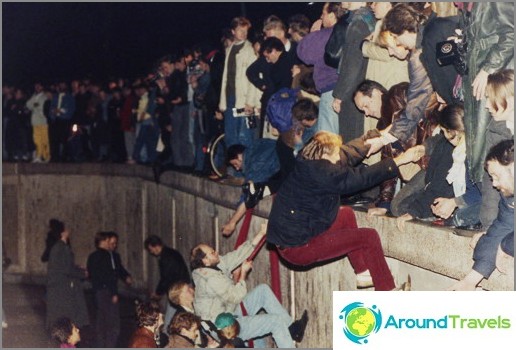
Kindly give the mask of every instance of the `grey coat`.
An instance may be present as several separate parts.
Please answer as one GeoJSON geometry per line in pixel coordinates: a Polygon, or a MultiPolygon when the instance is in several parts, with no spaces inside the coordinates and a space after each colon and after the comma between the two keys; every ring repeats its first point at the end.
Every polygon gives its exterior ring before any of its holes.
{"type": "Polygon", "coordinates": [[[62,241],[60,239],[51,249],[48,265],[47,290],[47,317],[46,324],[48,329],[59,317],[69,317],[78,328],[89,324],[89,318],[81,282],[81,278],[85,277],[84,271],[74,265],[74,255],[70,247],[62,241]]]}
{"type": "Polygon", "coordinates": [[[247,286],[245,280],[235,284],[232,279],[231,272],[241,264],[245,259],[251,255],[253,247],[250,241],[247,241],[234,251],[220,257],[220,262],[216,268],[205,267],[196,269],[192,272],[192,276],[195,286],[195,296],[194,307],[198,315],[204,320],[209,320],[214,321],[219,314],[223,312],[228,312],[233,313],[237,305],[243,300],[247,293],[247,286]]]}

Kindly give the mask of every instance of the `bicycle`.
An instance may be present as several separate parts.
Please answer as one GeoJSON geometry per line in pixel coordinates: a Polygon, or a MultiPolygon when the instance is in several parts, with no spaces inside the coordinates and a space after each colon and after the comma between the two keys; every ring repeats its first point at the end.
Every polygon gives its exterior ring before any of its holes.
{"type": "Polygon", "coordinates": [[[212,139],[209,143],[207,149],[207,153],[209,156],[209,161],[211,168],[216,175],[220,178],[224,178],[227,174],[226,155],[226,151],[227,149],[224,138],[225,134],[222,133],[212,139]]]}

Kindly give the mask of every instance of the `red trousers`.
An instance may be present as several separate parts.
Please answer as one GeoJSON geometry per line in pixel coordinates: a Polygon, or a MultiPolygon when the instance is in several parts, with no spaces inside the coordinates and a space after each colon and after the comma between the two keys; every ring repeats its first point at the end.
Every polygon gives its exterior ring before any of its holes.
{"type": "Polygon", "coordinates": [[[358,228],[353,210],[349,207],[340,207],[336,220],[328,230],[316,236],[303,246],[278,249],[279,254],[287,261],[295,265],[305,266],[330,260],[347,255],[356,274],[369,270],[376,290],[391,290],[395,288],[394,280],[385,259],[379,236],[375,229],[367,228],[358,228]]]}

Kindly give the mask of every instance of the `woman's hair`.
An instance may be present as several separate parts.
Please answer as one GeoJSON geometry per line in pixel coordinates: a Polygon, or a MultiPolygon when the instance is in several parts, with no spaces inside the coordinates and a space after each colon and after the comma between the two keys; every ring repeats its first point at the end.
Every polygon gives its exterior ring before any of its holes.
{"type": "Polygon", "coordinates": [[[452,104],[447,106],[443,109],[439,115],[439,125],[446,129],[450,131],[463,132],[465,131],[463,119],[464,119],[464,109],[463,105],[459,104],[452,104]]]}
{"type": "Polygon", "coordinates": [[[200,318],[192,313],[188,312],[179,312],[174,315],[171,321],[169,327],[169,334],[180,334],[182,329],[190,329],[195,323],[199,329],[200,327],[200,318]]]}
{"type": "Polygon", "coordinates": [[[323,155],[331,155],[334,151],[342,146],[342,136],[325,131],[319,131],[312,137],[301,151],[301,154],[304,159],[313,160],[317,160],[322,159],[323,155]]]}
{"type": "Polygon", "coordinates": [[[396,35],[400,35],[407,31],[410,33],[418,33],[420,26],[428,19],[419,11],[418,11],[412,6],[405,3],[399,3],[390,10],[385,17],[382,24],[381,32],[387,31],[396,35]]]}
{"type": "Polygon", "coordinates": [[[51,337],[60,344],[66,344],[72,334],[73,329],[74,325],[70,319],[66,317],[63,317],[56,320],[52,326],[51,331],[51,337]]]}
{"type": "Polygon", "coordinates": [[[508,98],[514,98],[514,69],[505,69],[493,74],[489,75],[486,89],[487,97],[493,108],[497,113],[499,109],[505,110],[508,106],[508,98]]]}
{"type": "Polygon", "coordinates": [[[387,31],[381,31],[377,39],[377,44],[383,48],[396,47],[397,45],[393,36],[391,32],[387,31]]]}
{"type": "Polygon", "coordinates": [[[188,285],[188,283],[184,281],[180,281],[175,283],[169,288],[168,293],[168,298],[170,302],[176,305],[180,305],[180,297],[184,287],[188,285]]]}
{"type": "Polygon", "coordinates": [[[159,305],[154,302],[144,302],[137,305],[136,310],[136,315],[138,327],[153,326],[158,322],[160,312],[159,305]]]}

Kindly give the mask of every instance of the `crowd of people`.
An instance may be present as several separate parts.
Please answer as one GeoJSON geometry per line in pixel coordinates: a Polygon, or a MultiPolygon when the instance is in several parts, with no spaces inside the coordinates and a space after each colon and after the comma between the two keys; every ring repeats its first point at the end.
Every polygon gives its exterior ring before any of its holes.
{"type": "MultiPolygon", "coordinates": [[[[266,284],[248,291],[245,280],[253,264],[246,260],[263,235],[292,266],[308,266],[348,255],[357,276],[357,288],[398,289],[385,260],[378,233],[373,229],[357,227],[353,212],[341,204],[366,205],[369,216],[394,215],[401,232],[409,219],[455,228],[457,234],[473,236],[473,269],[449,290],[473,290],[508,258],[513,257],[514,183],[514,4],[498,2],[480,3],[455,3],[456,16],[437,16],[432,3],[341,2],[324,4],[320,19],[312,23],[304,14],[292,15],[287,24],[273,14],[264,20],[261,33],[248,40],[252,24],[246,17],[234,17],[222,41],[224,49],[205,52],[198,48],[159,58],[155,72],[134,81],[112,80],[105,86],[86,80],[59,83],[47,88],[36,82],[34,95],[27,101],[22,90],[4,86],[4,161],[109,161],[152,165],[157,183],[163,170],[172,169],[209,174],[204,151],[210,138],[224,132],[230,176],[242,179],[242,194],[235,213],[222,228],[223,235],[230,236],[247,209],[253,208],[264,196],[275,194],[267,226],[235,251],[223,256],[204,243],[191,250],[191,275],[183,261],[173,269],[167,265],[182,260],[156,237],[146,240],[146,249],[160,259],[161,280],[153,299],[167,294],[167,311],[163,321],[155,304],[139,306],[139,329],[133,344],[156,344],[155,332],[164,321],[170,347],[216,346],[255,341],[270,333],[279,347],[291,347],[302,338],[308,320],[306,315],[294,322],[266,284]],[[234,281],[230,272],[240,265],[241,275],[234,281]],[[183,266],[183,277],[176,279],[177,266],[183,266]],[[215,332],[208,331],[203,322],[210,321],[215,332]]],[[[104,254],[103,261],[117,271],[117,278],[132,282],[114,254],[104,254]]],[[[66,233],[49,253],[49,275],[53,253],[74,260],[66,245],[66,233]]],[[[115,287],[101,287],[96,293],[98,304],[115,303],[115,287]]],[[[98,238],[98,248],[113,252],[110,233],[98,238]]],[[[83,325],[80,315],[69,315],[76,327],[83,325]]],[[[94,269],[88,262],[88,278],[96,279],[94,269]]],[[[69,277],[85,273],[70,269],[69,277]]],[[[74,328],[67,325],[70,338],[74,328]]]]}

